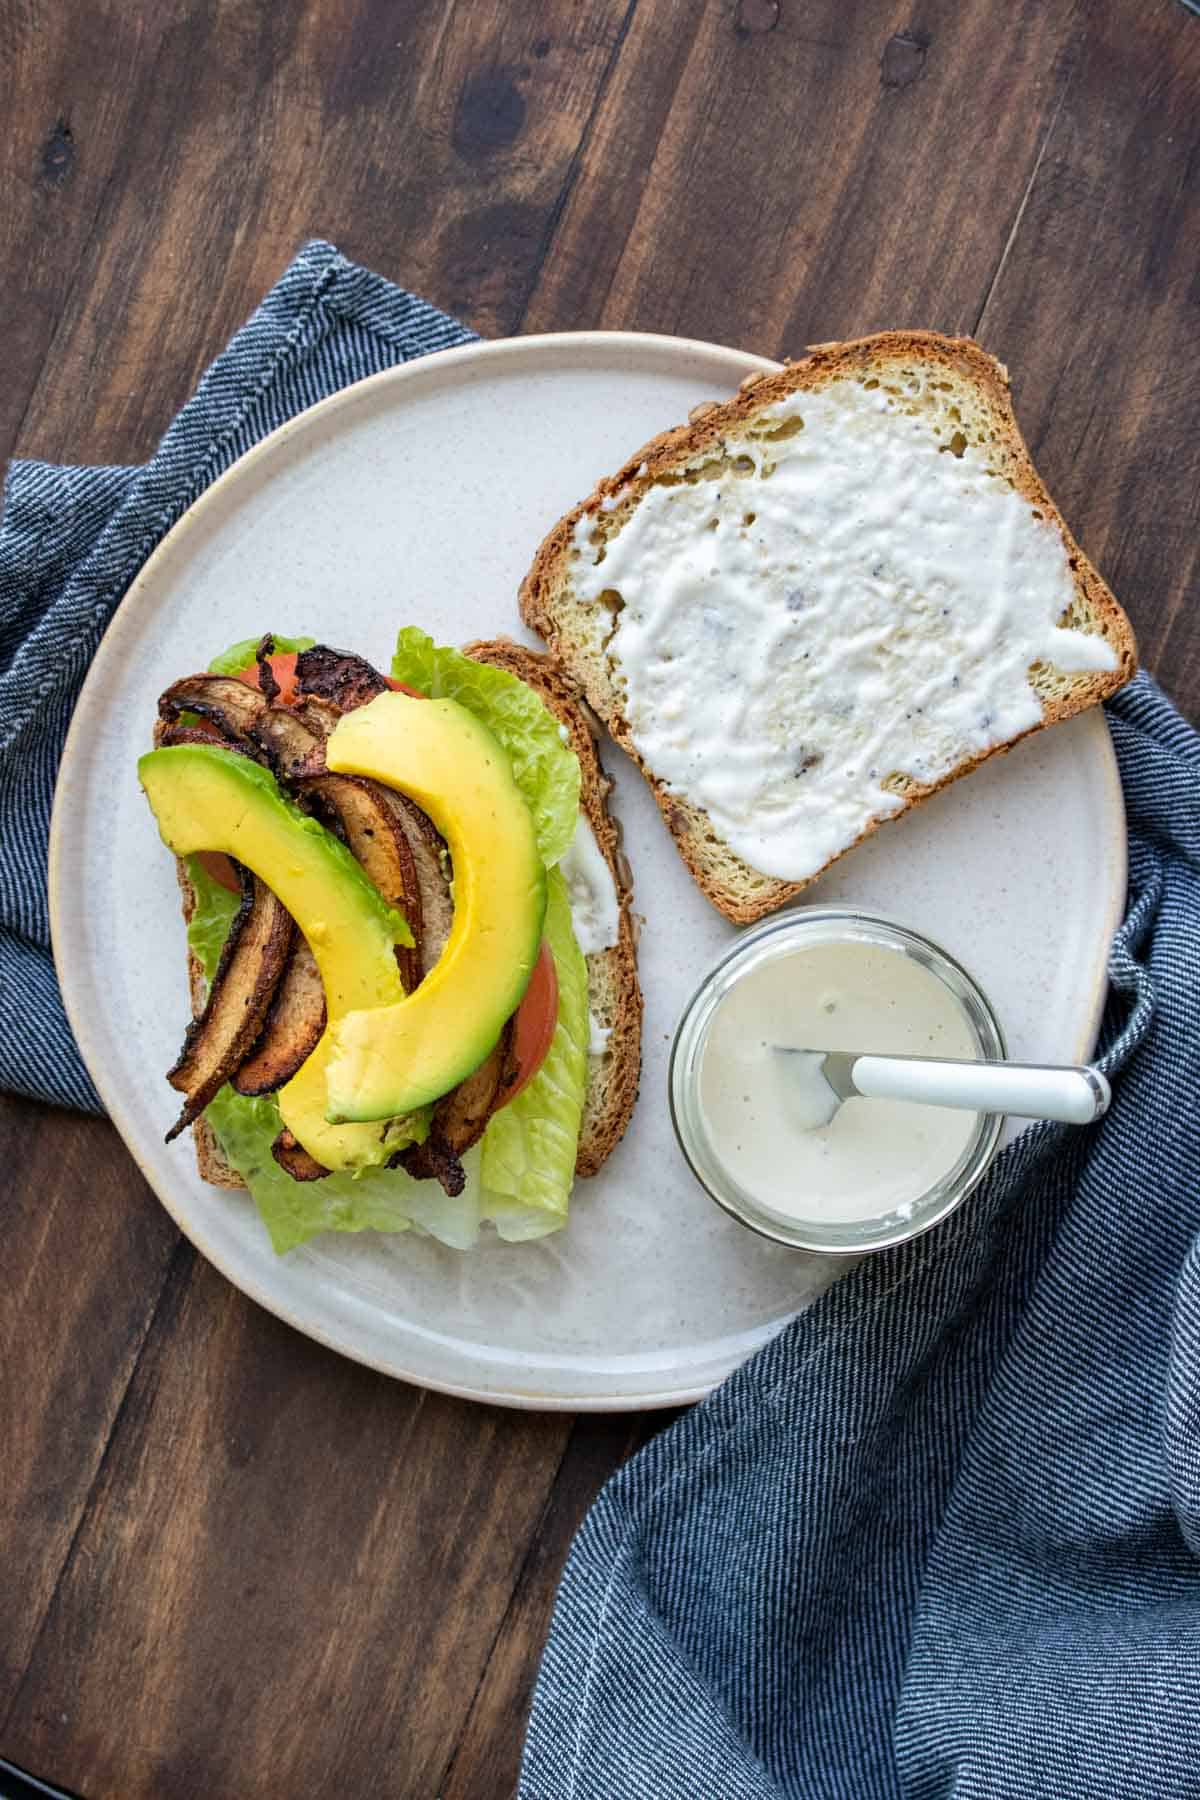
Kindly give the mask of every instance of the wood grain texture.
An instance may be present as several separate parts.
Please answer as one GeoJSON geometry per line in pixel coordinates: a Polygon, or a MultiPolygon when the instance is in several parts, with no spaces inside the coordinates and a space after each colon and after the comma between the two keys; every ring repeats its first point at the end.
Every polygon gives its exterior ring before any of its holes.
{"type": "Polygon", "coordinates": [[[143,23],[134,10],[91,6],[69,9],[48,0],[9,0],[0,7],[0,68],[3,72],[4,128],[0,133],[0,268],[5,282],[4,335],[0,389],[0,461],[5,461],[15,447],[83,255],[122,156],[144,37],[143,23]],[[102,82],[86,78],[88,66],[106,73],[102,82]]]}
{"type": "Polygon", "coordinates": [[[153,1321],[159,1294],[176,1254],[185,1265],[191,1255],[107,1124],[0,1098],[0,1289],[6,1300],[0,1311],[0,1708],[0,1747],[5,1743],[4,1720],[75,1542],[91,1487],[102,1464],[131,1376],[153,1321]]]}
{"type": "MultiPolygon", "coordinates": [[[[1200,624],[1190,604],[1199,553],[1195,246],[1200,240],[1200,23],[1172,0],[931,1],[917,13],[893,0],[551,0],[535,8],[429,0],[76,0],[0,0],[6,117],[0,140],[0,269],[6,298],[0,452],[119,462],[145,455],[206,365],[305,237],[317,233],[491,333],[599,325],[685,332],[781,355],[820,339],[907,323],[977,334],[1012,366],[1019,414],[1051,490],[1136,621],[1146,656],[1187,708],[1200,714],[1200,624]]],[[[309,1343],[240,1297],[184,1246],[108,1127],[5,1101],[0,1107],[0,1444],[0,1751],[98,1800],[332,1793],[468,1800],[511,1792],[538,1655],[569,1540],[602,1478],[661,1421],[539,1418],[469,1407],[388,1382],[309,1343]]]]}
{"type": "Polygon", "coordinates": [[[27,1767],[54,1768],[65,1727],[72,1729],[71,1783],[89,1796],[362,1791],[368,1770],[383,1790],[434,1794],[491,1649],[563,1453],[570,1422],[554,1415],[516,1417],[431,1395],[359,1369],[248,1304],[198,1259],[166,1286],[153,1334],[128,1391],[119,1432],[96,1482],[55,1598],[4,1728],[8,1753],[27,1767]],[[110,1730],[118,1671],[121,1730],[110,1730]]]}
{"type": "MultiPolygon", "coordinates": [[[[547,0],[536,9],[324,0],[277,6],[254,4],[159,9],[142,3],[146,38],[116,177],[109,182],[78,272],[65,297],[57,343],[26,413],[22,442],[25,453],[86,461],[145,456],[220,344],[239,326],[306,236],[329,235],[349,254],[427,294],[488,336],[516,330],[542,259],[594,99],[609,71],[629,0],[547,0]]],[[[76,162],[82,169],[87,145],[76,132],[76,162]]]]}
{"type": "Polygon", "coordinates": [[[989,8],[932,0],[913,31],[907,7],[870,0],[825,0],[779,8],[777,24],[753,30],[736,7],[671,1],[639,8],[591,133],[588,153],[526,321],[542,328],[578,309],[592,322],[736,342],[769,355],[799,355],[806,344],[908,325],[970,333],[978,318],[1065,81],[1064,58],[1076,26],[1073,6],[1028,0],[1007,10],[1002,24],[989,8]]]}
{"type": "Polygon", "coordinates": [[[548,1629],[557,1581],[575,1533],[587,1509],[609,1473],[669,1422],[669,1415],[647,1417],[582,1418],[576,1423],[546,1512],[533,1539],[452,1760],[439,1791],[439,1800],[475,1800],[479,1796],[502,1795],[510,1791],[518,1765],[537,1668],[531,1648],[543,1644],[548,1629]]]}

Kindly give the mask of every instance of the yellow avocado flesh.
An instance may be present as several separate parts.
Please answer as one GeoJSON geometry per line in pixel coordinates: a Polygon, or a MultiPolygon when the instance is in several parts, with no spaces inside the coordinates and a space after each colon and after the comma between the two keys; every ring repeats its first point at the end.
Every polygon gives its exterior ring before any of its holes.
{"type": "Polygon", "coordinates": [[[326,744],[329,769],[371,777],[410,796],[423,809],[446,840],[453,867],[454,914],[451,932],[440,960],[413,993],[389,1005],[343,1013],[330,1029],[334,1047],[327,1066],[329,1117],[337,1119],[376,1120],[411,1111],[445,1094],[482,1063],[523,996],[539,949],[546,903],[546,880],[530,811],[514,780],[507,755],[492,734],[467,709],[448,699],[424,700],[391,691],[342,717],[326,744]]]}
{"type": "Polygon", "coordinates": [[[215,745],[166,746],[140,758],[138,773],[165,843],[179,857],[202,851],[225,852],[264,880],[295,920],[313,952],[326,993],[327,1029],[297,1074],[276,1095],[282,1121],[310,1154],[328,1169],[350,1169],[383,1163],[392,1150],[383,1144],[380,1126],[332,1125],[326,1117],[326,1071],[333,1023],[350,1010],[395,1004],[404,994],[395,957],[395,944],[413,942],[405,922],[385,901],[347,850],[316,821],[287,802],[272,776],[252,761],[215,745]]]}

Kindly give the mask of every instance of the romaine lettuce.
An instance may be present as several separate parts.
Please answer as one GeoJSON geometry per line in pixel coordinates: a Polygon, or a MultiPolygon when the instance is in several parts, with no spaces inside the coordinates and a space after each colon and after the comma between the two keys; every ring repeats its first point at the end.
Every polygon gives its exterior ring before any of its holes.
{"type": "Polygon", "coordinates": [[[503,1202],[496,1211],[497,1228],[504,1234],[505,1215],[517,1207],[523,1217],[507,1221],[515,1228],[537,1222],[524,1215],[549,1215],[564,1223],[574,1176],[582,1107],[586,1089],[589,1028],[586,961],[573,933],[566,882],[557,869],[549,871],[544,934],[555,960],[559,994],[558,1021],[547,1057],[533,1080],[489,1121],[482,1140],[481,1176],[484,1190],[483,1216],[490,1216],[489,1202],[503,1202]]]}
{"type": "Polygon", "coordinates": [[[189,856],[186,860],[187,872],[197,901],[187,929],[188,946],[200,963],[207,982],[212,981],[235,913],[239,904],[239,896],[211,878],[197,856],[189,856]]]}

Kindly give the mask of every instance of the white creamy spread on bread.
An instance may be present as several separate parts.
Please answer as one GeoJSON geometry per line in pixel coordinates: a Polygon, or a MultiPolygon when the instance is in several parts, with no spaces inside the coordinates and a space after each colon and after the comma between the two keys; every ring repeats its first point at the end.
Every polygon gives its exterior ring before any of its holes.
{"type": "Polygon", "coordinates": [[[895,948],[844,941],[813,945],[773,957],[734,982],[720,1002],[705,1039],[699,1063],[700,1108],[711,1150],[729,1176],[766,1209],[789,1219],[839,1223],[912,1215],[916,1202],[960,1163],[977,1126],[976,1113],[909,1102],[851,1098],[830,1117],[828,1105],[806,1114],[806,1079],[812,1072],[795,1046],[814,1046],[818,1099],[830,1092],[819,1071],[823,1051],[872,1049],[878,1053],[974,1059],[980,1050],[963,1005],[937,973],[895,948]]]}
{"type": "MultiPolygon", "coordinates": [[[[616,883],[586,813],[581,810],[572,842],[559,863],[567,888],[574,933],[585,956],[614,947],[619,939],[620,909],[616,883]]],[[[611,1034],[610,1028],[603,1027],[589,1008],[589,1055],[595,1058],[603,1054],[611,1034]]]]}
{"type": "Polygon", "coordinates": [[[704,810],[723,839],[756,870],[789,881],[811,876],[904,801],[885,781],[928,784],[1042,722],[1042,705],[1027,676],[1035,662],[1069,673],[1116,668],[1116,653],[1104,637],[1058,626],[1076,592],[1059,530],[987,466],[986,446],[946,446],[927,416],[915,415],[882,390],[844,379],[822,390],[792,394],[761,418],[771,436],[734,441],[728,466],[701,479],[651,487],[597,560],[593,520],[585,515],[576,527],[575,589],[616,613],[608,655],[634,746],[664,787],[704,810]]]}
{"type": "Polygon", "coordinates": [[[618,943],[620,914],[616,883],[586,814],[581,809],[573,840],[558,864],[567,887],[575,936],[585,955],[611,948],[618,943]]]}

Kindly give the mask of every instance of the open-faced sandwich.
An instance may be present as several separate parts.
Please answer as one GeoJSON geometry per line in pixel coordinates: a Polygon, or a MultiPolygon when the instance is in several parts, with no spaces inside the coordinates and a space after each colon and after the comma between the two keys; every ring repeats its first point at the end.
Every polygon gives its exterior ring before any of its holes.
{"type": "Polygon", "coordinates": [[[510,642],[477,643],[460,653],[406,627],[387,677],[357,655],[271,635],[242,644],[161,695],[153,749],[139,761],[139,777],[178,869],[187,923],[193,1020],[168,1079],[185,1101],[169,1138],[192,1126],[202,1178],[219,1186],[249,1188],[279,1251],[324,1230],[420,1228],[464,1248],[487,1218],[506,1239],[538,1237],[564,1224],[574,1175],[593,1175],[623,1134],[637,1093],[641,1013],[630,909],[630,882],[590,729],[569,682],[548,659],[510,642]]]}

